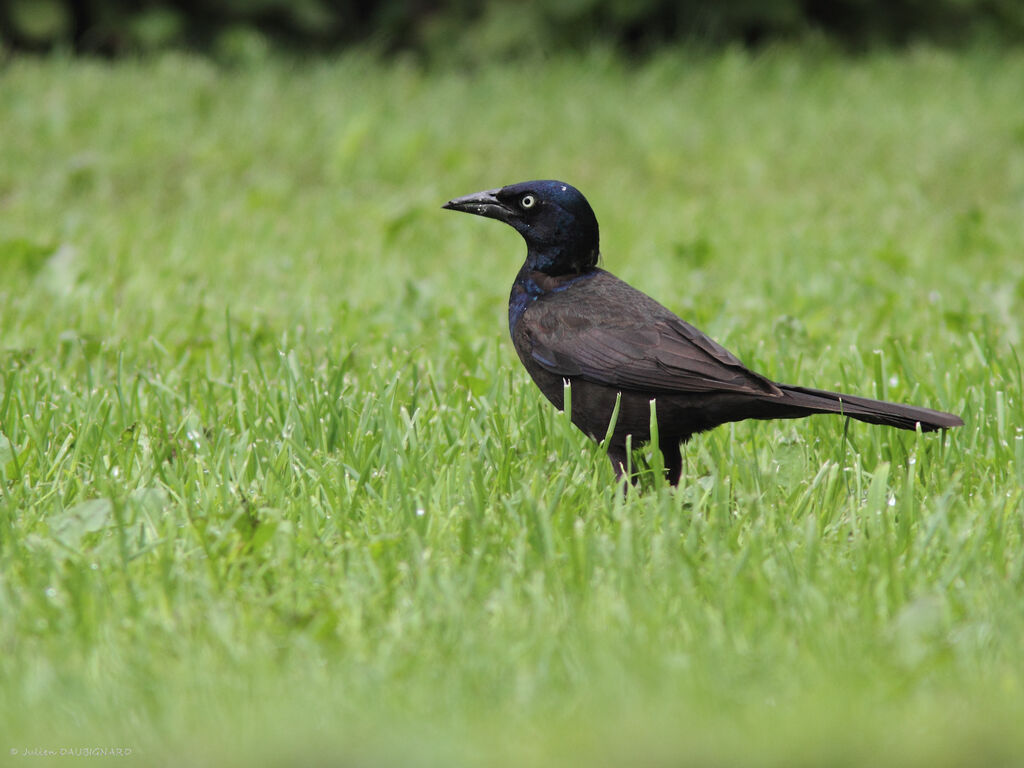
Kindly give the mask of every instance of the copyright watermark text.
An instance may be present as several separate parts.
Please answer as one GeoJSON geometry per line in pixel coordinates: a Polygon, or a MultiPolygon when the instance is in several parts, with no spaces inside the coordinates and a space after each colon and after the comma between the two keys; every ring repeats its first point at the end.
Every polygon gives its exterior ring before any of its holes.
{"type": "Polygon", "coordinates": [[[133,748],[128,747],[79,746],[81,747],[61,747],[57,748],[37,747],[9,747],[8,754],[12,757],[131,757],[134,753],[133,748]]]}

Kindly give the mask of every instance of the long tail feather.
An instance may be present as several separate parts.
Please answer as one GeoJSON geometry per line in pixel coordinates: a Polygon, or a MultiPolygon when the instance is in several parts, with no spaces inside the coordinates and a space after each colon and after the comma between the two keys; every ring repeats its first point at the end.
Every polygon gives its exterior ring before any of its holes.
{"type": "Polygon", "coordinates": [[[919,423],[923,432],[962,426],[964,422],[956,415],[920,407],[882,401],[827,391],[795,386],[779,385],[787,397],[782,403],[814,413],[829,413],[842,414],[869,423],[891,426],[914,431],[919,423]]]}

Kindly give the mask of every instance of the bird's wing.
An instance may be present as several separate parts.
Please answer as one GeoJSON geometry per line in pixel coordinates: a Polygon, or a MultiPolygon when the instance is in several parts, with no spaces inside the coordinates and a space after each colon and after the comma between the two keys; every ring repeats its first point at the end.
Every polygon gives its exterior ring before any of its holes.
{"type": "Polygon", "coordinates": [[[607,285],[595,295],[587,291],[566,291],[538,301],[528,311],[524,331],[527,348],[532,358],[547,371],[566,377],[575,377],[618,388],[659,392],[731,392],[778,396],[782,394],[775,384],[748,369],[730,352],[647,296],[612,277],[617,285],[607,285]]]}

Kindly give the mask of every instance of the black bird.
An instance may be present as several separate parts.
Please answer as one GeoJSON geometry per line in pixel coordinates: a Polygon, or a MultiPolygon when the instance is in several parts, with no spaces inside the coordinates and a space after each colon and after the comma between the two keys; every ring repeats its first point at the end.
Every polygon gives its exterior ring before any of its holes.
{"type": "Polygon", "coordinates": [[[659,446],[670,482],[678,484],[682,467],[681,447],[692,435],[725,423],[747,419],[799,418],[819,413],[840,414],[870,423],[926,432],[963,425],[961,418],[944,412],[837,393],[776,383],[746,368],[733,354],[645,294],[598,267],[599,231],[595,214],[583,194],[564,182],[544,180],[519,183],[454,199],[442,207],[504,221],[518,231],[527,243],[527,257],[513,284],[509,301],[509,327],[517,354],[539,388],[556,407],[563,410],[563,381],[571,384],[571,420],[593,440],[604,440],[619,397],[619,412],[606,450],[619,478],[627,469],[627,435],[637,444],[650,440],[650,401],[655,399],[659,446]]]}

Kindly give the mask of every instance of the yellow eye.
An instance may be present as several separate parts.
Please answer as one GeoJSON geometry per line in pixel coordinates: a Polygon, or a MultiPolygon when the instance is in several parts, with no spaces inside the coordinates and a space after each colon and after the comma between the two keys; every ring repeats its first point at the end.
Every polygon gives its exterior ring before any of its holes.
{"type": "Polygon", "coordinates": [[[535,195],[528,194],[524,195],[520,202],[522,208],[527,209],[531,208],[537,203],[535,195]]]}

